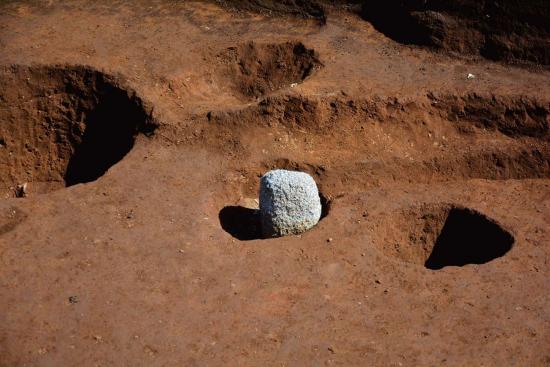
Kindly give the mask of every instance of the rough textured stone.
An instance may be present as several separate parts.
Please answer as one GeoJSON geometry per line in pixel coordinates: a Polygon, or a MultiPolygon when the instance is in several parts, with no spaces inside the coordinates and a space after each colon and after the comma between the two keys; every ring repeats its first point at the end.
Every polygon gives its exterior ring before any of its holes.
{"type": "Polygon", "coordinates": [[[268,237],[276,237],[285,235],[302,233],[317,224],[320,218],[322,209],[321,203],[317,186],[313,178],[306,173],[286,170],[274,170],[265,174],[260,181],[260,210],[263,236],[268,237]]]}

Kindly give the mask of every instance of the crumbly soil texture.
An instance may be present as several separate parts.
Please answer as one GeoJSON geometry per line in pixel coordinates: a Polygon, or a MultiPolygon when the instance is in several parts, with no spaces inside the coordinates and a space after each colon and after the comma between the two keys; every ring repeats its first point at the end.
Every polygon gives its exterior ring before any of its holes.
{"type": "Polygon", "coordinates": [[[0,367],[43,366],[550,366],[550,90],[548,4],[544,1],[314,1],[102,1],[0,1],[0,367]],[[297,170],[309,173],[318,185],[323,211],[318,225],[299,235],[264,239],[258,212],[259,177],[273,169],[297,170]]]}

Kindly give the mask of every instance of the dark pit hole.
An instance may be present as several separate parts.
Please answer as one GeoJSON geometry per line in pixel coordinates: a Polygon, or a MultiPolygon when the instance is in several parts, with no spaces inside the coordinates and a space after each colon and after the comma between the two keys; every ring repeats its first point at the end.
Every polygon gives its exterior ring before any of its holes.
{"type": "Polygon", "coordinates": [[[504,255],[511,249],[514,242],[514,237],[494,220],[472,209],[462,206],[449,203],[420,203],[395,212],[386,213],[370,216],[366,222],[371,231],[372,244],[376,246],[386,255],[407,263],[422,265],[431,270],[438,270],[448,266],[463,266],[469,264],[484,264],[504,255]]]}
{"type": "Polygon", "coordinates": [[[19,197],[48,192],[67,186],[94,181],[103,175],[107,170],[118,162],[132,149],[138,134],[151,135],[158,125],[142,101],[133,90],[124,86],[118,78],[84,66],[16,66],[0,71],[0,159],[0,184],[0,193],[19,197]]]}
{"type": "Polygon", "coordinates": [[[438,270],[448,266],[463,266],[469,264],[483,264],[500,257],[504,255],[511,249],[514,242],[514,237],[492,220],[473,210],[465,208],[451,208],[442,229],[436,240],[432,251],[425,263],[425,267],[432,270],[438,270]]]}
{"type": "Polygon", "coordinates": [[[121,160],[133,147],[138,131],[137,127],[143,124],[147,117],[142,109],[131,103],[126,92],[110,86],[98,104],[88,115],[86,121],[86,128],[81,141],[69,161],[65,175],[65,185],[69,186],[93,181],[100,177],[112,166],[121,160]]]}
{"type": "Polygon", "coordinates": [[[414,20],[411,16],[408,8],[401,2],[397,0],[387,0],[385,1],[365,1],[362,7],[361,16],[372,24],[375,29],[389,37],[399,42],[407,44],[415,43],[416,44],[426,44],[426,35],[422,28],[414,20]]]}
{"type": "MultiPolygon", "coordinates": [[[[218,217],[222,228],[228,233],[235,238],[242,241],[247,241],[251,240],[264,239],[261,228],[261,221],[259,209],[248,208],[241,206],[226,206],[220,210],[218,217]]],[[[328,215],[331,207],[331,202],[327,197],[322,194],[319,194],[322,207],[321,216],[319,222],[328,215]]]]}

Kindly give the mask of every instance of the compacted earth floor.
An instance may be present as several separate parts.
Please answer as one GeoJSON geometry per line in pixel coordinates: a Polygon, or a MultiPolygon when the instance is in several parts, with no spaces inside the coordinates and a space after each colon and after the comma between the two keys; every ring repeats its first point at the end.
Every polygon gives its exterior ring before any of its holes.
{"type": "Polygon", "coordinates": [[[187,1],[0,1],[0,366],[550,366],[550,70],[541,64],[510,64],[399,43],[382,34],[351,7],[329,7],[323,19],[228,6],[224,2],[187,1]],[[256,214],[259,177],[274,167],[305,171],[315,178],[323,199],[323,217],[317,226],[302,235],[262,240],[256,214]]]}

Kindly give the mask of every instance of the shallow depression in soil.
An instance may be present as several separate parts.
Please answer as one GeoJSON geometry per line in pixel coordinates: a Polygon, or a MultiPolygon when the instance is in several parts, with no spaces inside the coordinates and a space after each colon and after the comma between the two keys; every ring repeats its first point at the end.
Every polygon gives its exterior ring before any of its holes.
{"type": "Polygon", "coordinates": [[[0,189],[4,197],[16,195],[24,196],[28,187],[34,192],[46,192],[60,187],[93,181],[101,176],[131,150],[138,133],[151,133],[156,125],[145,109],[142,101],[133,91],[123,88],[114,77],[86,67],[77,66],[53,67],[48,66],[38,67],[15,66],[0,72],[0,143],[0,171],[5,172],[0,179],[0,189]],[[25,192],[20,189],[25,183],[25,192]]]}
{"type": "Polygon", "coordinates": [[[323,67],[315,50],[308,48],[301,42],[291,42],[268,44],[250,42],[234,47],[230,47],[221,54],[221,58],[229,66],[229,70],[223,68],[223,76],[230,75],[231,81],[238,93],[248,98],[255,98],[267,95],[280,89],[287,88],[294,84],[301,83],[316,70],[323,67]]]}

